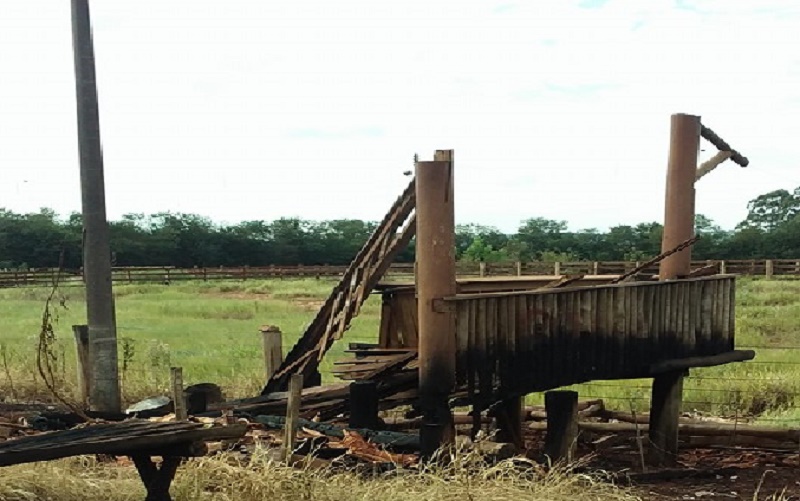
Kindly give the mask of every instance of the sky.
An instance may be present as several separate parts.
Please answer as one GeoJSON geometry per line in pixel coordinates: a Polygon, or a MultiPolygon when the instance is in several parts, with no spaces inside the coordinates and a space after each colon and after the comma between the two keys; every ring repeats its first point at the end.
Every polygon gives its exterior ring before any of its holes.
{"type": "MultiPolygon", "coordinates": [[[[568,221],[573,230],[663,220],[663,200],[671,113],[693,113],[751,160],[746,170],[728,161],[697,183],[697,210],[729,229],[746,217],[748,200],[773,189],[800,187],[800,151],[792,146],[800,136],[800,7],[798,0],[601,0],[455,1],[295,0],[288,2],[253,0],[91,0],[109,219],[128,213],[194,212],[224,223],[295,216],[313,220],[355,218],[379,221],[409,181],[402,173],[413,168],[413,154],[431,160],[436,149],[455,149],[456,222],[492,225],[509,232],[530,216],[568,221]]],[[[81,210],[69,1],[59,0],[1,0],[0,11],[0,206],[21,213],[49,207],[62,214],[81,210]]],[[[704,141],[700,161],[711,156],[716,148],[704,141]]]]}

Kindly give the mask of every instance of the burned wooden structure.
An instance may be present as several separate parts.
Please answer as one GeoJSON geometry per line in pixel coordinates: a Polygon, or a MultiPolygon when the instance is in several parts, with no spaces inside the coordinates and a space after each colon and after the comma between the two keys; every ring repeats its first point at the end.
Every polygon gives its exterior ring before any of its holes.
{"type": "MultiPolygon", "coordinates": [[[[416,176],[358,255],[313,322],[264,389],[262,396],[236,404],[250,409],[277,404],[290,374],[312,372],[333,342],[341,338],[368,295],[376,290],[382,297],[381,322],[376,345],[352,346],[352,357],[337,362],[333,372],[346,381],[374,381],[380,391],[359,389],[361,401],[367,393],[381,399],[380,409],[413,401],[422,414],[421,442],[427,451],[451,439],[453,422],[447,401],[455,395],[478,410],[493,409],[508,436],[514,436],[521,396],[593,380],[654,378],[649,430],[653,462],[668,463],[677,449],[677,423],[684,374],[688,369],[751,359],[755,353],[735,350],[735,277],[708,270],[690,270],[691,245],[694,241],[694,182],[728,158],[745,167],[749,162],[692,115],[673,115],[665,208],[665,227],[661,256],[648,264],[659,263],[659,275],[522,277],[506,279],[456,280],[453,243],[453,151],[437,151],[432,162],[416,162],[416,176]],[[390,260],[416,234],[417,261],[414,283],[378,283],[390,260]],[[725,152],[698,168],[697,157],[701,136],[725,152]]],[[[351,403],[348,396],[341,395],[338,409],[351,403]]]]}

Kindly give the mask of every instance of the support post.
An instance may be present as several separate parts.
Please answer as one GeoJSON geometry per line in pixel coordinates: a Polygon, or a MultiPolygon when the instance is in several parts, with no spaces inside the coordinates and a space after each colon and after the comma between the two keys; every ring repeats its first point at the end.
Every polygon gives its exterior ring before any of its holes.
{"type": "MultiPolygon", "coordinates": [[[[700,118],[692,115],[676,114],[671,117],[671,133],[665,199],[665,215],[662,242],[662,252],[667,252],[694,236],[695,202],[695,178],[700,136],[700,118]]],[[[691,246],[663,259],[660,264],[659,275],[662,280],[668,280],[688,275],[691,270],[691,246]]]]}
{"type": "Polygon", "coordinates": [[[299,424],[299,413],[302,396],[303,382],[303,374],[294,374],[290,376],[289,385],[289,392],[286,415],[284,437],[281,456],[283,461],[289,461],[292,455],[294,449],[294,445],[299,424]]]}
{"type": "Polygon", "coordinates": [[[455,295],[456,289],[454,201],[453,184],[453,151],[436,151],[434,161],[416,163],[417,277],[419,340],[419,404],[423,414],[423,425],[421,431],[421,444],[423,455],[427,457],[442,445],[451,443],[454,439],[453,417],[448,404],[448,397],[455,383],[455,314],[448,308],[434,308],[439,299],[455,295]]]}
{"type": "Polygon", "coordinates": [[[574,391],[550,391],[545,393],[545,405],[547,425],[547,430],[545,440],[545,453],[553,462],[564,461],[568,463],[574,459],[578,429],[578,393],[574,391]]]}
{"type": "Polygon", "coordinates": [[[282,333],[279,327],[270,325],[265,325],[260,328],[262,339],[263,353],[265,373],[266,380],[269,381],[283,361],[282,340],[282,333]]]}
{"type": "Polygon", "coordinates": [[[498,428],[497,437],[498,442],[514,444],[518,451],[524,449],[523,422],[523,411],[524,397],[514,397],[502,401],[495,410],[496,419],[498,428]]]}
{"type": "Polygon", "coordinates": [[[516,267],[516,275],[518,276],[522,276],[522,264],[519,260],[515,263],[516,267]]]}
{"type": "Polygon", "coordinates": [[[774,273],[774,264],[773,260],[769,259],[771,260],[766,260],[765,265],[765,278],[769,280],[773,279],[774,273]]]}
{"type": "Polygon", "coordinates": [[[88,326],[84,325],[73,325],[72,328],[76,343],[77,377],[79,400],[85,407],[88,403],[91,392],[90,388],[91,376],[89,357],[89,337],[88,326]]]}
{"type": "Polygon", "coordinates": [[[486,263],[482,261],[480,262],[479,263],[479,276],[482,278],[486,276],[486,263]]]}
{"type": "Polygon", "coordinates": [[[184,394],[182,368],[180,367],[171,367],[170,372],[171,390],[175,416],[177,421],[184,421],[188,419],[188,416],[186,404],[186,399],[184,394]]]}
{"type": "Polygon", "coordinates": [[[379,399],[376,381],[356,381],[350,384],[349,389],[349,403],[350,411],[348,425],[352,428],[356,428],[377,429],[379,424],[378,410],[379,399]]]}
{"type": "Polygon", "coordinates": [[[555,261],[553,268],[555,269],[554,270],[553,274],[556,276],[560,276],[561,274],[561,263],[557,261],[556,263],[555,261]]]}
{"type": "Polygon", "coordinates": [[[90,404],[91,410],[107,412],[119,412],[120,406],[116,328],[112,291],[111,268],[111,253],[109,241],[109,231],[106,212],[103,161],[101,145],[93,44],[88,0],[71,0],[74,64],[76,79],[77,116],[84,240],[83,251],[84,274],[86,285],[87,318],[92,378],[90,404]]]}
{"type": "Polygon", "coordinates": [[[671,466],[676,463],[678,448],[678,434],[679,416],[681,407],[684,371],[673,371],[655,377],[653,381],[649,422],[649,434],[650,442],[649,460],[652,465],[659,466],[671,466]]]}
{"type": "MultiPolygon", "coordinates": [[[[671,130],[665,201],[665,217],[661,251],[668,251],[694,236],[695,212],[695,177],[701,129],[700,118],[692,115],[678,114],[671,116],[671,130]]],[[[683,372],[671,372],[656,376],[652,384],[649,435],[650,443],[649,460],[652,465],[670,465],[675,463],[678,451],[678,423],[681,406],[683,382],[683,372]]],[[[689,275],[691,271],[691,246],[668,257],[660,262],[659,273],[660,280],[672,280],[689,275]]]]}

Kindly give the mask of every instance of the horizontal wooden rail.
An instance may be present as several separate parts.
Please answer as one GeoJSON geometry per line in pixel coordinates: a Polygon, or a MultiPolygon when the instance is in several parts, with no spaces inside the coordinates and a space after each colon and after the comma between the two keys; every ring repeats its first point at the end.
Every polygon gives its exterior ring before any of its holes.
{"type": "MultiPolygon", "coordinates": [[[[170,266],[162,267],[117,267],[112,269],[112,281],[116,283],[170,283],[180,281],[242,280],[284,278],[311,278],[340,277],[348,266],[314,265],[276,266],[213,267],[179,268],[170,266]]],[[[577,261],[573,262],[459,262],[457,266],[458,274],[463,277],[488,277],[554,275],[616,275],[623,274],[639,266],[640,262],[628,261],[577,261]]],[[[800,276],[800,259],[763,259],[759,260],[711,260],[693,261],[692,268],[717,267],[719,273],[770,278],[781,276],[800,276]]],[[[57,277],[61,285],[79,285],[83,284],[82,269],[57,270],[53,269],[30,269],[26,270],[0,270],[0,287],[35,286],[50,286],[57,277]]],[[[387,271],[390,276],[414,276],[414,263],[395,263],[387,271]]],[[[658,274],[658,265],[643,270],[643,274],[658,274]]]]}

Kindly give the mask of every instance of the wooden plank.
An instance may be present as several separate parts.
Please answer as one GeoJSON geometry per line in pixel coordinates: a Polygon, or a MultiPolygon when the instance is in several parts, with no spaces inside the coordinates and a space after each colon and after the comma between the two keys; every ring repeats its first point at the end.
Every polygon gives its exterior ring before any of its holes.
{"type": "Polygon", "coordinates": [[[475,359],[475,372],[477,376],[477,389],[481,399],[486,399],[486,392],[490,389],[491,385],[488,381],[488,366],[487,347],[488,343],[486,330],[488,321],[487,318],[488,312],[487,299],[479,299],[477,302],[477,309],[475,329],[475,343],[474,347],[475,359]]]}
{"type": "Polygon", "coordinates": [[[468,320],[469,325],[468,330],[468,346],[469,348],[467,356],[467,390],[470,397],[474,396],[477,391],[477,383],[476,379],[478,359],[477,355],[478,351],[475,347],[479,346],[477,339],[477,321],[478,301],[471,301],[466,303],[468,320]]]}
{"type": "Polygon", "coordinates": [[[624,372],[628,358],[627,353],[626,338],[625,333],[626,329],[625,320],[625,289],[608,289],[613,297],[613,306],[614,310],[613,321],[613,332],[614,342],[617,347],[616,368],[615,375],[624,372]]]}
{"type": "Polygon", "coordinates": [[[402,298],[398,301],[402,320],[401,329],[404,347],[414,348],[418,347],[418,316],[417,301],[415,296],[409,295],[402,298]]]}
{"type": "Polygon", "coordinates": [[[516,377],[520,370],[521,354],[517,348],[517,303],[515,297],[509,297],[506,301],[506,314],[508,331],[506,339],[508,354],[508,362],[506,366],[506,377],[509,381],[507,385],[516,389],[522,385],[517,384],[516,377]]]}
{"type": "Polygon", "coordinates": [[[468,369],[467,359],[469,351],[469,303],[457,304],[456,317],[456,384],[460,386],[466,384],[465,374],[468,369]]]}
{"type": "Polygon", "coordinates": [[[733,345],[732,341],[733,337],[730,330],[733,307],[732,299],[733,297],[733,289],[729,285],[728,281],[723,281],[719,283],[722,290],[721,326],[720,329],[721,333],[720,348],[719,346],[720,351],[728,349],[733,349],[733,345]]]}
{"type": "Polygon", "coordinates": [[[384,348],[389,348],[396,347],[397,340],[393,339],[392,334],[393,331],[392,326],[393,320],[392,313],[391,298],[387,297],[383,297],[382,300],[379,333],[379,345],[384,348]]]}

